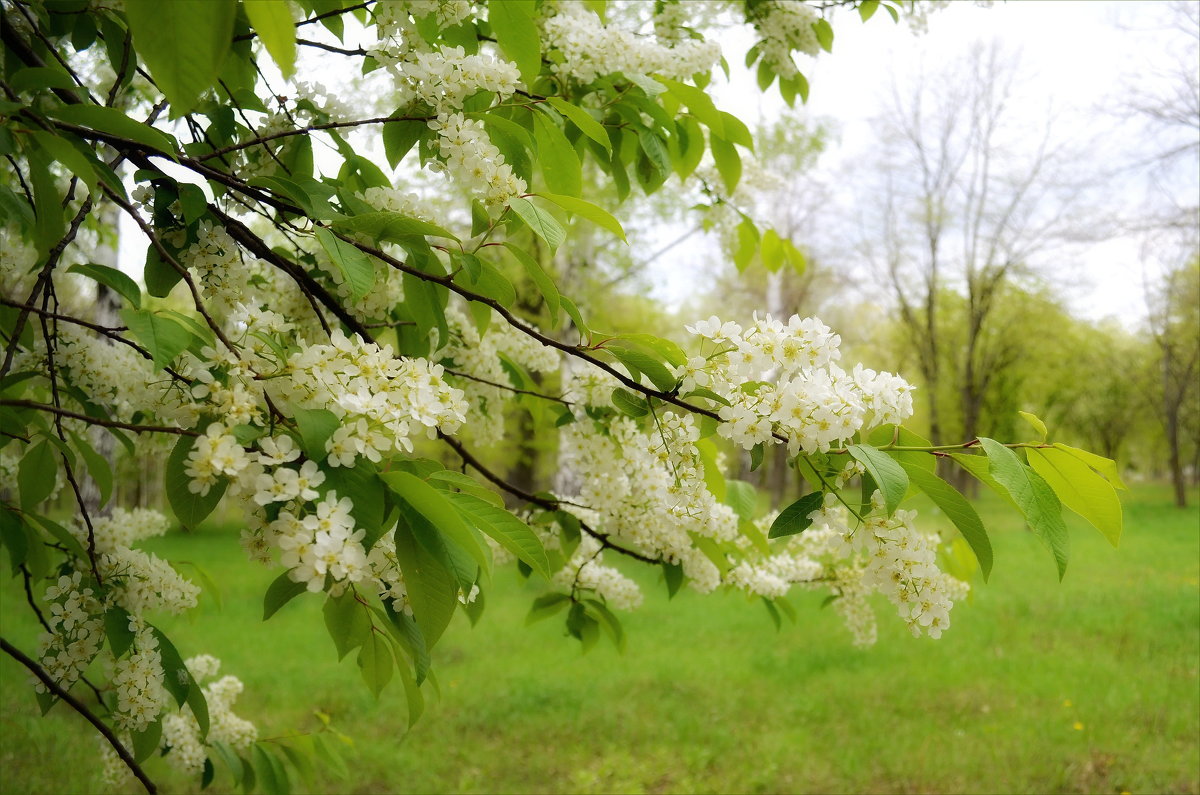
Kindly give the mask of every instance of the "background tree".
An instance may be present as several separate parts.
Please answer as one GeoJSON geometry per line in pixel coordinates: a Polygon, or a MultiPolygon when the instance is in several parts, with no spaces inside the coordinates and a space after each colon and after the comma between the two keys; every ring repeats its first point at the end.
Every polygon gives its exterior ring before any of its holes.
{"type": "Polygon", "coordinates": [[[1080,202],[1080,186],[1068,176],[1069,156],[1050,125],[1032,131],[1015,121],[1010,106],[1019,101],[1017,63],[994,43],[977,45],[962,60],[916,76],[911,91],[895,86],[889,113],[881,122],[884,140],[878,185],[872,186],[880,198],[878,210],[863,211],[862,250],[887,281],[912,346],[927,395],[930,432],[934,440],[976,437],[990,382],[996,377],[997,349],[989,344],[998,300],[1015,278],[1029,273],[1036,258],[1073,236],[1072,213],[1080,202]],[[944,317],[952,308],[944,299],[952,293],[963,296],[961,311],[954,311],[960,333],[955,341],[944,339],[944,317]],[[947,384],[953,383],[955,395],[947,396],[947,384]]]}

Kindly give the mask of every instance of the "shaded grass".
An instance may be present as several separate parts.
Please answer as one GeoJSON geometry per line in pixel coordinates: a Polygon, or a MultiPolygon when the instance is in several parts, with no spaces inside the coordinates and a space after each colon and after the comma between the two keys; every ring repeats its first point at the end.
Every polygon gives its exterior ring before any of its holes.
{"type": "MultiPolygon", "coordinates": [[[[315,597],[301,597],[265,624],[260,621],[262,593],[274,574],[246,563],[229,529],[158,539],[146,546],[162,555],[198,562],[224,584],[222,611],[210,603],[171,624],[170,634],[185,655],[209,651],[247,685],[237,711],[258,721],[263,737],[315,728],[312,708],[319,708],[356,741],[346,752],[350,778],[316,780],[313,792],[1196,792],[1200,778],[1200,513],[1171,508],[1168,489],[1147,484],[1126,495],[1126,534],[1119,552],[1083,523],[1071,524],[1073,555],[1065,580],[1058,584],[1049,552],[991,497],[979,505],[993,536],[996,562],[992,581],[955,609],[952,627],[940,641],[915,640],[881,603],[879,644],[855,650],[833,611],[819,609],[820,594],[797,595],[798,623],[777,633],[762,607],[734,594],[703,597],[684,591],[670,603],[654,573],[639,575],[648,597],[642,609],[622,617],[631,645],[624,656],[604,644],[584,656],[556,618],[525,628],[524,615],[540,587],[499,572],[479,627],[457,619],[434,654],[441,694],[410,732],[398,682],[377,702],[369,696],[351,659],[338,664],[315,597]]],[[[0,663],[0,760],[5,792],[97,791],[94,738],[83,722],[60,707],[40,719],[20,672],[7,658],[0,663]]],[[[18,587],[4,584],[4,635],[26,649],[33,648],[36,627],[20,613],[18,587]]],[[[153,761],[150,772],[169,789],[196,789],[153,761]]]]}

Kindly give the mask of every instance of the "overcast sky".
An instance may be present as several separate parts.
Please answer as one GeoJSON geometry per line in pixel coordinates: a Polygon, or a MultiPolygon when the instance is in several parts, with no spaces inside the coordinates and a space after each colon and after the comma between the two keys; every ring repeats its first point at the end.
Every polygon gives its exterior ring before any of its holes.
{"type": "MultiPolygon", "coordinates": [[[[902,84],[922,61],[931,66],[955,58],[971,43],[997,37],[1009,51],[1019,52],[1022,75],[1028,79],[1017,113],[1036,126],[1051,108],[1068,133],[1087,137],[1112,128],[1100,141],[1109,152],[1135,153],[1144,142],[1133,138],[1112,114],[1134,85],[1155,84],[1178,74],[1180,58],[1195,61],[1188,48],[1196,39],[1168,27],[1169,9],[1159,2],[1052,2],[1020,0],[984,7],[960,0],[930,15],[928,33],[912,34],[906,25],[894,25],[883,11],[863,25],[854,12],[837,14],[833,19],[836,36],[832,53],[799,63],[812,85],[807,111],[815,118],[831,121],[836,136],[818,169],[825,174],[837,174],[847,159],[864,156],[878,136],[873,120],[880,112],[891,74],[902,84]]],[[[1074,251],[1051,279],[1072,284],[1070,301],[1075,311],[1092,318],[1115,316],[1132,326],[1144,315],[1142,241],[1136,237],[1123,237],[1074,251]]],[[[698,286],[695,279],[682,277],[713,244],[696,239],[664,256],[650,275],[655,293],[672,306],[680,306],[698,286]]],[[[718,88],[719,104],[747,121],[775,119],[783,105],[774,86],[765,95],[757,91],[747,70],[736,70],[730,83],[718,88]]],[[[1193,204],[1199,191],[1195,162],[1179,164],[1171,182],[1175,191],[1193,204]]],[[[752,37],[733,32],[721,41],[728,60],[736,68],[752,37]]],[[[1131,207],[1145,200],[1145,190],[1126,183],[1118,200],[1131,207]]]]}

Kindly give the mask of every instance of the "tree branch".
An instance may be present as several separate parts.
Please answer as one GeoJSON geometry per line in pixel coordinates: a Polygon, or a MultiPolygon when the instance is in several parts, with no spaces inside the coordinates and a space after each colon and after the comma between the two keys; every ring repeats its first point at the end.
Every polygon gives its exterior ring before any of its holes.
{"type": "Polygon", "coordinates": [[[59,685],[34,661],[0,636],[0,648],[27,668],[42,682],[51,693],[65,702],[91,723],[109,743],[122,761],[150,794],[155,795],[158,788],[147,776],[109,727],[98,718],[82,703],[59,685]]]}

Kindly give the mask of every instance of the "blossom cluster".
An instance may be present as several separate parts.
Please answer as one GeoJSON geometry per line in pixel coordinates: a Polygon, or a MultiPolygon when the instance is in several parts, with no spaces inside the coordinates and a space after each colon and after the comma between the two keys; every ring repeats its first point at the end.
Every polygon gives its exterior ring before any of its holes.
{"type": "Polygon", "coordinates": [[[504,433],[504,410],[509,404],[514,393],[505,387],[511,384],[511,378],[505,368],[502,356],[526,371],[547,374],[556,372],[562,363],[555,349],[544,346],[495,317],[484,331],[480,331],[471,320],[453,305],[447,308],[446,317],[450,333],[450,341],[439,353],[461,376],[450,375],[451,380],[462,389],[468,407],[464,427],[476,441],[488,444],[500,441],[504,433]]]}
{"type": "Polygon", "coordinates": [[[819,18],[814,8],[796,0],[764,0],[754,5],[753,15],[750,19],[761,39],[757,45],[763,61],[773,71],[785,79],[793,76],[798,72],[791,53],[798,51],[815,58],[821,48],[813,27],[819,18]]]}
{"type": "Polygon", "coordinates": [[[898,509],[891,517],[883,511],[882,496],[875,491],[870,512],[861,517],[852,517],[848,509],[831,494],[827,496],[825,505],[811,515],[813,525],[791,543],[791,548],[824,564],[839,598],[840,609],[857,642],[864,644],[874,641],[875,629],[865,597],[873,592],[883,594],[896,608],[898,614],[915,636],[924,634],[937,639],[950,625],[949,614],[953,604],[966,596],[969,586],[941,570],[937,564],[938,536],[915,529],[916,512],[898,509]]]}
{"type": "Polygon", "coordinates": [[[692,358],[677,370],[685,392],[698,386],[713,391],[729,404],[720,407],[720,434],[748,450],[760,443],[775,443],[779,434],[786,439],[790,454],[822,452],[844,444],[858,432],[882,424],[899,424],[912,415],[912,386],[897,376],[868,369],[858,363],[849,373],[838,366],[840,337],[817,319],[793,316],[786,324],[767,315],[746,328],[713,317],[687,328],[711,344],[712,352],[692,358]]]}
{"type": "Polygon", "coordinates": [[[466,99],[480,92],[491,93],[502,99],[516,92],[520,74],[513,62],[484,53],[469,54],[461,47],[445,46],[433,51],[415,28],[415,19],[432,14],[443,27],[454,24],[472,13],[468,2],[436,5],[380,4],[376,9],[376,22],[382,40],[370,50],[371,56],[393,76],[400,106],[411,108],[417,113],[432,111],[433,117],[427,124],[438,136],[438,153],[441,159],[430,166],[442,169],[468,192],[481,195],[488,206],[499,206],[526,191],[527,185],[513,170],[477,120],[467,118],[461,112],[466,99]]]}
{"type": "MultiPolygon", "coordinates": [[[[553,11],[543,18],[542,28],[544,44],[562,54],[552,67],[556,74],[587,84],[598,77],[617,73],[640,76],[656,74],[675,79],[687,79],[698,73],[708,73],[721,58],[721,50],[717,42],[702,40],[682,40],[670,33],[665,44],[604,23],[584,4],[572,2],[559,2],[552,5],[553,11]]],[[[663,19],[663,27],[670,30],[672,26],[669,19],[663,19]]]]}

